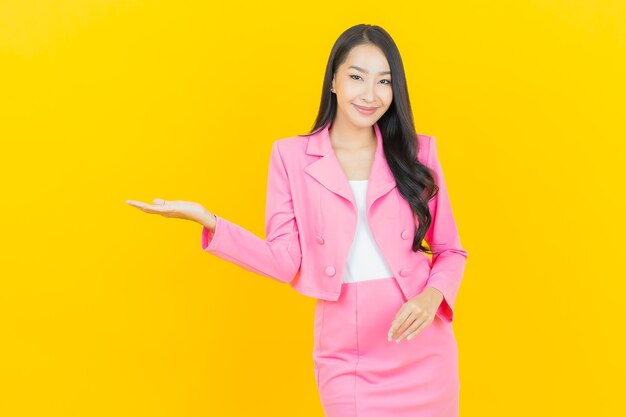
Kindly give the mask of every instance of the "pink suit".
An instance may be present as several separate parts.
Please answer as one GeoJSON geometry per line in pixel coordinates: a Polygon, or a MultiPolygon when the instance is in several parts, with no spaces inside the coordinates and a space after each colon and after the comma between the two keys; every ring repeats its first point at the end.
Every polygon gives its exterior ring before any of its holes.
{"type": "Polygon", "coordinates": [[[290,285],[301,294],[316,298],[313,357],[315,374],[323,407],[328,417],[457,416],[459,388],[456,342],[453,331],[454,305],[463,275],[468,254],[461,245],[434,137],[418,134],[418,160],[433,170],[440,192],[429,204],[433,220],[424,240],[437,252],[432,260],[422,252],[412,252],[411,245],[415,219],[408,203],[400,194],[383,153],[383,140],[379,125],[374,124],[378,144],[368,183],[366,205],[367,221],[378,247],[393,274],[385,279],[348,283],[341,281],[356,225],[356,204],[346,176],[331,147],[328,125],[314,133],[276,140],[272,147],[269,166],[265,220],[266,239],[262,239],[245,229],[219,216],[214,234],[208,228],[202,228],[202,249],[256,273],[290,285]],[[404,302],[420,293],[427,286],[434,287],[445,295],[434,321],[413,339],[399,343],[387,341],[387,334],[394,316],[404,302]]]}

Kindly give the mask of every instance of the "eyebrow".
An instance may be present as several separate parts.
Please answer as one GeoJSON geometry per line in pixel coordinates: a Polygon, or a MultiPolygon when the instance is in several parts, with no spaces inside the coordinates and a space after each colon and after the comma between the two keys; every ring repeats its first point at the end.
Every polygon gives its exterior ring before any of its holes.
{"type": "MultiPolygon", "coordinates": [[[[347,68],[352,68],[357,69],[357,70],[365,73],[369,73],[368,71],[362,68],[355,65],[352,65],[347,68]]],[[[378,73],[380,74],[378,75],[391,74],[391,71],[383,71],[378,73]]]]}

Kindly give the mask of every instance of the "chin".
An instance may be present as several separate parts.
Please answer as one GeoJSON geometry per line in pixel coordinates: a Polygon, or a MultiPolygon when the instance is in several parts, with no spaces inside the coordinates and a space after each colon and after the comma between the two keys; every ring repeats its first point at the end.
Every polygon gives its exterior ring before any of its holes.
{"type": "Polygon", "coordinates": [[[379,119],[380,118],[378,114],[373,114],[367,117],[363,117],[362,115],[358,115],[355,117],[351,117],[351,120],[354,125],[361,127],[370,127],[374,125],[379,119]]]}
{"type": "Polygon", "coordinates": [[[353,125],[357,127],[364,128],[373,126],[373,125],[376,121],[373,117],[371,120],[365,119],[357,119],[351,118],[350,120],[353,125]]]}

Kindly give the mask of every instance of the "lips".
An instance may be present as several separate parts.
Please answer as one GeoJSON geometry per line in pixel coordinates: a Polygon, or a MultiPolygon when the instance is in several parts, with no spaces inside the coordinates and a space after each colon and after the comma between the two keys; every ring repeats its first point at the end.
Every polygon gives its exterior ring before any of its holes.
{"type": "Polygon", "coordinates": [[[375,107],[364,107],[353,104],[358,111],[364,114],[372,114],[378,109],[375,107]]]}

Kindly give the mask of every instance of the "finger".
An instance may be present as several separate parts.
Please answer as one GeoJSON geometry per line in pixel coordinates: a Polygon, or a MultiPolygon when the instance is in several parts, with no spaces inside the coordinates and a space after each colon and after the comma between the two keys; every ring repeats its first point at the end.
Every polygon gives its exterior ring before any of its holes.
{"type": "Polygon", "coordinates": [[[405,321],[404,325],[399,328],[394,336],[395,341],[398,342],[401,340],[400,338],[404,333],[409,332],[411,327],[414,323],[416,321],[417,317],[413,314],[405,321]]]}
{"type": "Polygon", "coordinates": [[[161,213],[165,211],[165,210],[164,206],[160,205],[153,205],[137,201],[129,200],[129,204],[134,206],[146,212],[151,213],[161,213]]]}
{"type": "Polygon", "coordinates": [[[415,320],[414,320],[412,324],[402,333],[398,339],[396,339],[396,342],[400,342],[408,336],[414,333],[421,325],[424,321],[425,320],[420,320],[419,318],[415,320]]]}
{"type": "Polygon", "coordinates": [[[167,201],[163,199],[158,198],[154,198],[156,199],[153,199],[153,203],[157,205],[164,205],[167,201]]]}
{"type": "Polygon", "coordinates": [[[388,340],[392,340],[391,339],[399,325],[401,323],[404,321],[403,316],[402,318],[404,311],[404,305],[397,314],[393,321],[392,320],[391,326],[388,332],[388,340]]]}
{"type": "Polygon", "coordinates": [[[126,203],[132,206],[139,208],[145,208],[146,204],[142,202],[134,200],[126,200],[126,203]]]}
{"type": "Polygon", "coordinates": [[[406,322],[411,318],[411,312],[407,309],[403,309],[397,318],[393,322],[390,330],[388,334],[388,341],[396,337],[399,332],[403,329],[405,325],[411,324],[406,322]]]}
{"type": "Polygon", "coordinates": [[[424,321],[412,334],[407,337],[407,340],[410,340],[417,336],[429,323],[426,321],[424,321]]]}

